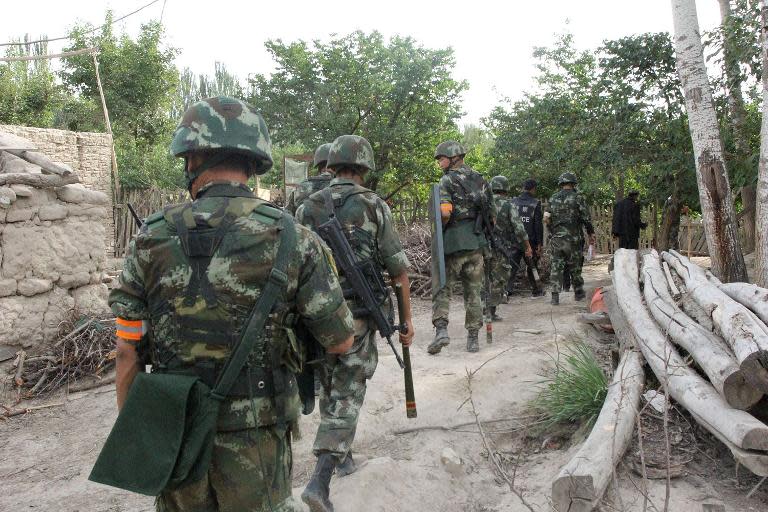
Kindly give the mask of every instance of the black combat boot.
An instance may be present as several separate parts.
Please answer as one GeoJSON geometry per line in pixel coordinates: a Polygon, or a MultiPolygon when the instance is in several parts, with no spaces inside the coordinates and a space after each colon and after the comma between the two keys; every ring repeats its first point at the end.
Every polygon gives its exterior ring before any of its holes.
{"type": "Polygon", "coordinates": [[[336,467],[336,475],[339,477],[343,477],[353,473],[357,470],[357,466],[352,456],[352,452],[350,450],[346,456],[344,460],[336,467]]]}
{"type": "Polygon", "coordinates": [[[551,295],[551,305],[559,305],[559,293],[557,293],[553,292],[551,295]]]}
{"type": "Polygon", "coordinates": [[[467,352],[479,352],[478,330],[474,330],[472,331],[468,331],[467,342],[467,352]]]}
{"type": "Polygon", "coordinates": [[[574,292],[574,298],[577,302],[578,301],[584,300],[586,295],[584,290],[581,288],[579,289],[575,289],[574,292]]]}
{"type": "Polygon", "coordinates": [[[492,322],[503,321],[503,317],[499,316],[496,312],[498,307],[494,306],[490,307],[491,317],[492,322]]]}
{"type": "Polygon", "coordinates": [[[544,291],[542,289],[538,288],[534,288],[532,291],[532,297],[537,297],[542,296],[544,295],[544,291]]]}
{"type": "Polygon", "coordinates": [[[447,330],[447,321],[441,320],[435,323],[436,332],[434,340],[430,344],[427,349],[428,353],[433,355],[439,353],[443,347],[448,345],[451,342],[447,330]]]}
{"type": "Polygon", "coordinates": [[[310,481],[301,496],[302,501],[308,505],[311,512],[333,512],[334,508],[329,497],[329,491],[330,481],[337,463],[335,458],[331,455],[327,453],[323,453],[318,458],[314,472],[310,481]]]}

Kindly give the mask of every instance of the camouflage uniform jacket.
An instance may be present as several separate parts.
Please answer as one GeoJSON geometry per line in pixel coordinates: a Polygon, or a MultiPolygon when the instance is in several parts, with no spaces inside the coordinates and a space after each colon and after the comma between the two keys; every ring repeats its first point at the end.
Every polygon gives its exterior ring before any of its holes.
{"type": "MultiPolygon", "coordinates": [[[[114,314],[122,319],[146,321],[153,366],[159,369],[192,368],[196,374],[199,364],[221,364],[227,359],[274,263],[284,214],[277,208],[255,197],[247,187],[239,183],[217,182],[203,186],[194,202],[167,208],[147,218],[139,233],[130,244],[118,286],[110,293],[109,302],[114,314]],[[230,222],[201,277],[185,253],[179,225],[168,219],[169,212],[182,211],[175,219],[202,233],[214,231],[225,221],[230,222]],[[189,295],[194,279],[214,295],[213,300],[204,293],[189,295]]],[[[272,357],[271,362],[278,360],[291,372],[297,371],[299,348],[292,327],[301,322],[326,347],[343,342],[352,334],[353,322],[334,271],[330,253],[314,233],[296,223],[297,245],[287,268],[288,282],[264,330],[264,343],[258,343],[272,357]]],[[[218,423],[219,430],[236,430],[274,424],[279,420],[275,397],[243,397],[229,396],[222,405],[218,423]]],[[[298,418],[300,403],[297,389],[294,385],[280,405],[286,422],[298,418]]],[[[274,368],[273,363],[263,363],[268,354],[259,354],[254,348],[247,365],[274,368]]]]}
{"type": "MultiPolygon", "coordinates": [[[[337,177],[332,180],[330,185],[331,195],[334,202],[336,215],[343,228],[358,261],[373,259],[379,269],[387,271],[391,277],[399,275],[408,270],[409,263],[394,227],[392,215],[388,206],[376,193],[357,184],[351,179],[337,177]]],[[[314,228],[327,221],[329,217],[324,197],[325,191],[320,191],[311,195],[298,210],[296,215],[297,221],[307,226],[314,228]]],[[[341,275],[340,280],[343,289],[347,286],[345,277],[341,275]]],[[[351,303],[350,307],[354,310],[359,309],[363,305],[351,303]]],[[[359,324],[355,334],[360,334],[361,326],[359,324]]]]}
{"type": "Polygon", "coordinates": [[[493,202],[490,188],[484,178],[465,164],[458,168],[449,170],[440,178],[440,204],[452,204],[453,209],[449,222],[445,225],[444,236],[445,255],[449,255],[457,252],[476,250],[487,246],[487,241],[483,232],[476,233],[476,220],[480,213],[480,203],[488,206],[491,218],[493,214],[493,202]]]}
{"type": "Polygon", "coordinates": [[[502,246],[495,248],[505,254],[511,255],[513,248],[524,248],[525,242],[529,240],[528,235],[515,207],[513,199],[501,194],[494,194],[493,198],[496,214],[494,226],[494,243],[502,246]]]}
{"type": "Polygon", "coordinates": [[[588,207],[583,196],[573,189],[562,189],[552,195],[546,208],[550,215],[549,230],[552,238],[567,238],[575,242],[581,242],[583,238],[582,228],[586,229],[588,235],[592,235],[594,231],[588,207]]]}
{"type": "Polygon", "coordinates": [[[324,171],[303,181],[293,190],[288,199],[285,210],[295,216],[297,210],[311,194],[327,187],[333,178],[333,174],[325,169],[324,171]]]}

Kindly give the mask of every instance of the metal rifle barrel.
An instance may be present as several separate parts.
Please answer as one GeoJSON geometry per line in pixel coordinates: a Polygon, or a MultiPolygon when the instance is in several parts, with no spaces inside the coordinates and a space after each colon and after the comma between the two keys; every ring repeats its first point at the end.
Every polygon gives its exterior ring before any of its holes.
{"type": "MultiPolygon", "coordinates": [[[[417,411],[413,381],[411,361],[409,347],[402,346],[402,355],[404,363],[404,378],[405,390],[406,410],[407,418],[417,418],[417,411]]],[[[395,292],[398,304],[398,308],[399,322],[404,333],[407,333],[407,324],[405,324],[406,313],[404,309],[402,284],[396,282],[395,287],[395,292]]]]}

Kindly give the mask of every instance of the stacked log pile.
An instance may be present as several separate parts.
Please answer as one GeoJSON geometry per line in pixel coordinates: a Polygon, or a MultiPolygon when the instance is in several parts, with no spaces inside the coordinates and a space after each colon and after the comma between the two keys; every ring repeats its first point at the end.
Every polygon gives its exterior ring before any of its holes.
{"type": "Polygon", "coordinates": [[[623,353],[609,394],[598,420],[589,437],[577,454],[559,473],[552,486],[552,502],[557,511],[589,511],[596,507],[632,436],[632,430],[639,412],[637,408],[644,381],[633,373],[632,368],[641,368],[644,359],[668,396],[680,404],[696,421],[729,449],[737,462],[759,476],[768,476],[768,426],[748,412],[766,403],[760,400],[768,390],[768,290],[744,283],[725,284],[674,250],[659,256],[654,250],[638,260],[638,251],[618,250],[614,256],[613,288],[605,294],[609,312],[623,353]],[[683,358],[678,348],[685,350],[683,358]]]}

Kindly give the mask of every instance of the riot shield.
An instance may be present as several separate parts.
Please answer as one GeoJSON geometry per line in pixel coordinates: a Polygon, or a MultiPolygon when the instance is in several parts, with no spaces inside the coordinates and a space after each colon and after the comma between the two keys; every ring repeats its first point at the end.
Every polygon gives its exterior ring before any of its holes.
{"type": "Polygon", "coordinates": [[[446,285],[446,272],[444,254],[444,250],[443,229],[441,217],[440,202],[440,191],[439,184],[433,184],[430,191],[429,206],[429,216],[431,231],[431,258],[432,266],[431,270],[432,284],[432,298],[446,285]]]}

